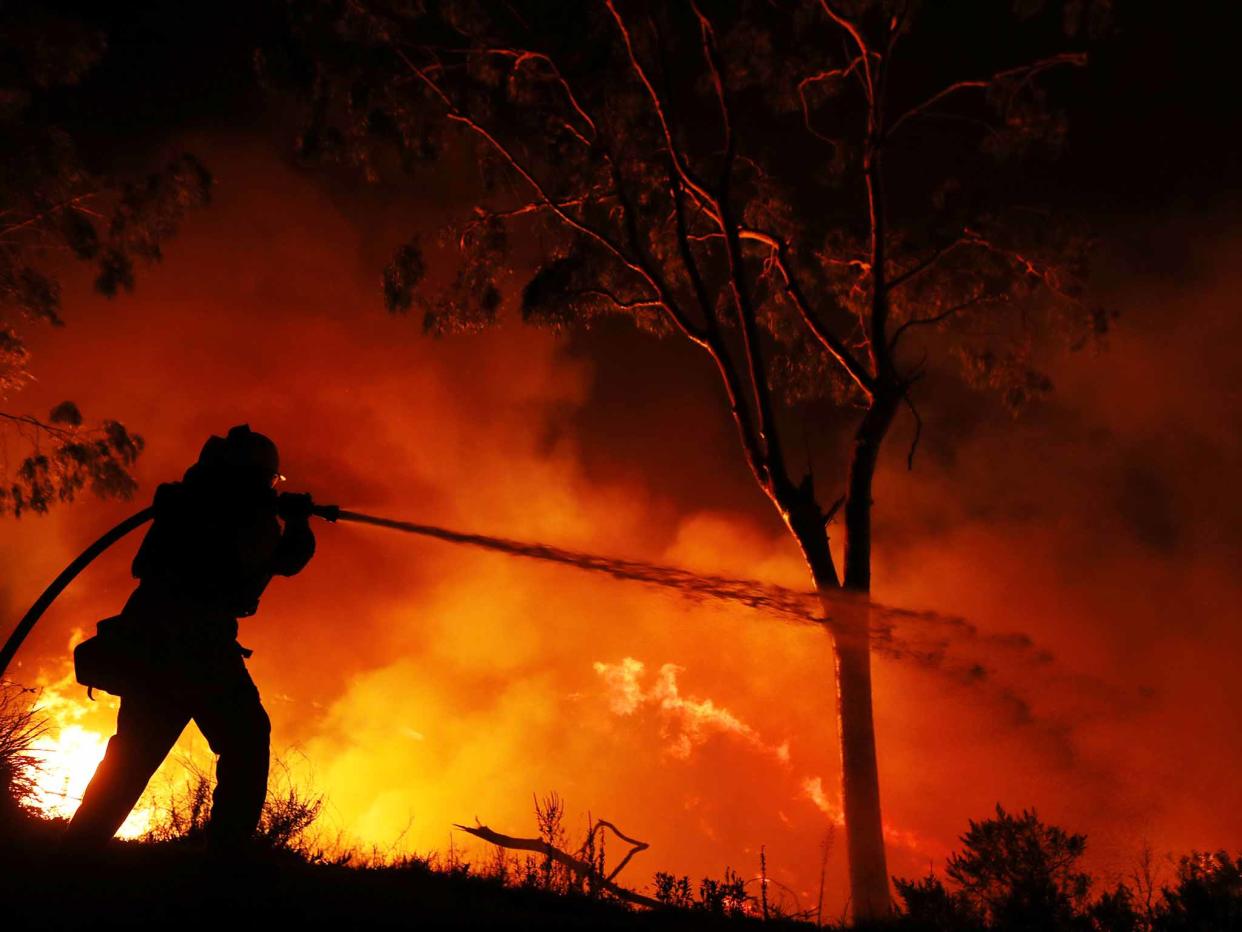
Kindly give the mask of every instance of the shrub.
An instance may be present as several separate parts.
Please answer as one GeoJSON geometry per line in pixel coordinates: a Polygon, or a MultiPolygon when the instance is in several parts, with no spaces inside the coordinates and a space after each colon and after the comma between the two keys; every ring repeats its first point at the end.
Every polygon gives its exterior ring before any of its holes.
{"type": "Polygon", "coordinates": [[[968,831],[961,839],[965,849],[948,857],[946,873],[959,886],[962,894],[991,925],[1012,929],[1052,930],[1071,927],[1086,901],[1091,883],[1091,876],[1078,870],[1078,861],[1085,850],[1086,837],[1041,822],[1033,809],[1016,816],[1006,812],[998,803],[995,817],[979,822],[970,821],[968,831]]]}
{"type": "MultiPolygon", "coordinates": [[[[314,847],[309,831],[320,814],[323,803],[322,795],[308,794],[292,780],[288,764],[278,757],[274,762],[273,772],[256,835],[257,841],[265,847],[294,853],[314,861],[326,860],[324,853],[314,847]]],[[[182,761],[190,774],[190,780],[182,790],[171,789],[165,802],[152,805],[160,812],[141,839],[150,842],[167,842],[201,838],[205,833],[210,818],[213,784],[211,774],[189,761],[182,761]]]]}
{"type": "Polygon", "coordinates": [[[657,872],[654,877],[654,898],[663,904],[674,907],[683,908],[689,908],[694,905],[694,898],[690,882],[687,876],[677,877],[671,873],[663,872],[657,872]]]}
{"type": "Polygon", "coordinates": [[[938,877],[929,872],[926,877],[916,880],[894,878],[894,883],[905,908],[899,912],[907,920],[906,927],[923,932],[965,932],[984,928],[983,918],[970,898],[963,891],[948,891],[938,877]]]}
{"type": "Polygon", "coordinates": [[[918,880],[893,878],[905,906],[903,916],[909,927],[932,930],[987,928],[1036,932],[1089,928],[1086,910],[1091,877],[1078,869],[1078,861],[1085,850],[1086,837],[1041,822],[1033,809],[1018,816],[1008,813],[998,804],[995,817],[969,824],[969,829],[961,838],[963,849],[948,856],[946,874],[956,889],[949,890],[934,874],[918,880]]]}
{"type": "Polygon", "coordinates": [[[1242,929],[1242,856],[1235,859],[1225,851],[1215,853],[1193,852],[1179,861],[1175,886],[1163,888],[1163,899],[1156,912],[1156,928],[1164,932],[1186,932],[1204,930],[1242,929]]]}
{"type": "Polygon", "coordinates": [[[47,723],[34,708],[33,701],[35,690],[7,682],[0,682],[0,825],[10,824],[33,813],[40,763],[34,752],[34,746],[47,730],[47,723]]]}

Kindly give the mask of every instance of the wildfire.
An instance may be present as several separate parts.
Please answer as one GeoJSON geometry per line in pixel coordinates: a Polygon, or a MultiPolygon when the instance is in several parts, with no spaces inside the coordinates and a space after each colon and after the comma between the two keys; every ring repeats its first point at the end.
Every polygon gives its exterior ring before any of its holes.
{"type": "MultiPolygon", "coordinates": [[[[52,818],[68,818],[76,810],[91,776],[106,750],[107,740],[105,736],[76,724],[70,724],[56,730],[53,737],[45,739],[34,752],[39,762],[33,804],[46,816],[52,818]]],[[[121,837],[137,837],[147,829],[150,822],[150,810],[137,808],[123,825],[119,833],[121,837]]]]}
{"type": "MultiPolygon", "coordinates": [[[[30,803],[47,818],[70,818],[76,810],[91,777],[106,751],[109,735],[85,721],[93,713],[88,704],[66,696],[59,688],[65,684],[59,682],[41,687],[37,709],[46,724],[46,730],[30,753],[37,763],[34,773],[35,790],[30,803]]],[[[149,805],[139,805],[126,820],[118,834],[125,838],[137,837],[148,831],[153,812],[149,805]]]]}

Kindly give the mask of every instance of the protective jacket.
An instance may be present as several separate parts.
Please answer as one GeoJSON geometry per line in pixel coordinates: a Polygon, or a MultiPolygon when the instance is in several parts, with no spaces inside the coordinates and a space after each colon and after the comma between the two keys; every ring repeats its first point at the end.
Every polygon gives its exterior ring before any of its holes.
{"type": "Polygon", "coordinates": [[[139,617],[169,661],[193,661],[196,655],[245,652],[236,642],[238,618],[254,614],[263,591],[274,575],[293,576],[307,564],[315,552],[315,540],[305,515],[287,517],[283,530],[278,518],[276,491],[267,488],[239,487],[195,466],[188,471],[184,481],[159,485],[154,498],[155,517],[133,561],[132,574],[141,581],[121,614],[139,617]]]}

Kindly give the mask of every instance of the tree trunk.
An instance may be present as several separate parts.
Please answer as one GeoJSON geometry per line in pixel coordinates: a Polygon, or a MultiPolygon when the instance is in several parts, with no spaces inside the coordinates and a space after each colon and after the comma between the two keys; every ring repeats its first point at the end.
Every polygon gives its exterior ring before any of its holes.
{"type": "Polygon", "coordinates": [[[847,843],[852,910],[855,921],[886,919],[891,911],[886,854],[884,845],[872,703],[869,632],[865,607],[855,618],[847,620],[834,634],[834,651],[842,774],[842,795],[847,843]]]}
{"type": "MultiPolygon", "coordinates": [[[[875,738],[872,711],[869,622],[865,606],[843,611],[832,565],[813,558],[812,554],[828,551],[826,546],[803,546],[817,589],[822,595],[825,615],[832,619],[833,644],[837,697],[837,715],[841,760],[843,813],[847,844],[851,905],[855,920],[883,919],[890,915],[888,877],[882,827],[875,738]]],[[[826,543],[827,536],[821,528],[820,535],[826,543]]]]}
{"type": "MultiPolygon", "coordinates": [[[[884,920],[892,914],[882,820],[872,702],[869,610],[864,603],[852,606],[833,597],[841,592],[821,513],[812,498],[791,511],[789,525],[802,548],[833,633],[842,778],[842,797],[849,864],[851,906],[855,921],[884,920]]],[[[844,569],[844,589],[864,596],[870,593],[871,489],[879,448],[896,412],[898,399],[879,394],[858,427],[851,461],[845,508],[846,551],[844,569]]]]}

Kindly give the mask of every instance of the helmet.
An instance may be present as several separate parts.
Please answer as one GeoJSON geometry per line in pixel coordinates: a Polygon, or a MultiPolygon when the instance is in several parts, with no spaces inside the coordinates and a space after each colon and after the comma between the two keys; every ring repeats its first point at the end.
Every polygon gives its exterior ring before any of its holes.
{"type": "Polygon", "coordinates": [[[198,465],[209,471],[221,471],[240,476],[252,476],[270,484],[280,478],[278,450],[274,442],[265,435],[252,431],[247,423],[230,428],[225,437],[213,436],[206,442],[199,456],[198,465]]]}

